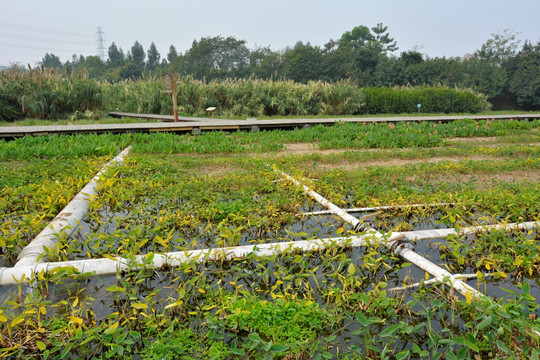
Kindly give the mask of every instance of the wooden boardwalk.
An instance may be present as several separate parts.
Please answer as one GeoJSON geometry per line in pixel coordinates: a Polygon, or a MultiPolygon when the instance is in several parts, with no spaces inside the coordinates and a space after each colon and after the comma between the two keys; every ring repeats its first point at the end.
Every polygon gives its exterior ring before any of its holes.
{"type": "Polygon", "coordinates": [[[118,116],[161,120],[156,122],[113,124],[69,125],[25,126],[8,126],[0,127],[0,138],[7,138],[59,134],[94,133],[174,132],[189,132],[197,134],[203,131],[232,131],[237,130],[254,131],[275,129],[302,128],[317,125],[332,125],[338,122],[343,123],[390,123],[427,121],[428,122],[450,122],[460,119],[473,119],[477,120],[494,119],[533,119],[540,118],[540,114],[500,115],[443,116],[393,117],[369,117],[347,118],[287,119],[258,120],[254,119],[242,120],[234,120],[188,117],[180,117],[181,121],[177,122],[170,122],[173,116],[162,115],[114,113],[118,116]]]}

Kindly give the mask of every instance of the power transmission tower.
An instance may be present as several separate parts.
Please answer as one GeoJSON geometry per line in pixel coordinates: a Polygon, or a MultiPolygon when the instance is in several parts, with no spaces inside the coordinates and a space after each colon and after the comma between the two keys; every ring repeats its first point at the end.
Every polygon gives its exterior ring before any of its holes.
{"type": "Polygon", "coordinates": [[[105,61],[105,43],[103,38],[104,32],[102,31],[102,27],[97,27],[97,33],[96,31],[97,39],[97,56],[103,61],[105,61]]]}

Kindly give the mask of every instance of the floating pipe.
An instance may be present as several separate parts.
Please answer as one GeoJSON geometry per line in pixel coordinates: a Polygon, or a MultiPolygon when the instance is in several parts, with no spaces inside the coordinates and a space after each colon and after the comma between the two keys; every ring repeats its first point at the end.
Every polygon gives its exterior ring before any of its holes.
{"type": "Polygon", "coordinates": [[[540,221],[534,221],[532,222],[516,223],[498,224],[468,227],[460,229],[459,234],[454,228],[438,229],[423,230],[399,232],[404,235],[408,241],[444,238],[450,235],[465,235],[494,230],[530,230],[540,226],[540,221]]]}
{"type": "MultiPolygon", "coordinates": [[[[391,206],[369,207],[360,208],[342,209],[348,213],[365,212],[375,211],[382,210],[389,210],[405,208],[420,207],[431,207],[454,206],[460,204],[458,203],[439,203],[435,204],[421,204],[401,205],[391,206]]],[[[322,211],[308,212],[295,214],[298,216],[303,216],[324,215],[331,214],[331,212],[327,210],[322,211]]]]}
{"type": "Polygon", "coordinates": [[[91,259],[59,262],[37,263],[29,265],[0,269],[0,286],[17,284],[22,281],[29,281],[35,278],[37,274],[54,272],[62,268],[74,269],[79,273],[90,273],[95,276],[114,274],[118,272],[146,266],[154,268],[159,268],[165,265],[176,266],[192,262],[201,263],[208,261],[227,261],[244,258],[251,254],[260,257],[270,256],[292,251],[307,252],[321,250],[332,246],[345,247],[357,247],[384,242],[395,242],[404,238],[404,234],[396,233],[388,237],[378,232],[370,232],[362,236],[343,237],[274,243],[251,245],[232,247],[173,252],[162,254],[137,255],[132,259],[128,259],[119,257],[115,260],[109,258],[91,259]]]}
{"type": "MultiPolygon", "coordinates": [[[[411,244],[407,243],[401,243],[395,249],[395,253],[403,258],[419,267],[436,278],[454,278],[454,281],[448,284],[467,298],[470,296],[476,300],[487,296],[460,280],[455,278],[453,274],[433,263],[415,252],[411,244]]],[[[333,204],[323,197],[281,171],[274,168],[274,170],[293,182],[295,184],[303,187],[304,191],[311,197],[329,209],[331,213],[337,215],[354,226],[355,230],[362,227],[366,228],[370,231],[375,231],[347,213],[342,209],[333,204]]],[[[484,229],[480,226],[472,227],[459,232],[465,234],[479,232],[484,229]]],[[[396,243],[387,242],[386,246],[392,249],[396,243]]]]}
{"type": "Polygon", "coordinates": [[[89,208],[90,198],[95,195],[97,189],[100,176],[104,174],[109,168],[115,165],[121,165],[124,157],[130,152],[131,145],[121,152],[113,159],[103,166],[101,170],[96,175],[66,206],[28,245],[19,253],[15,267],[24,267],[31,266],[38,262],[46,262],[43,255],[46,248],[52,248],[57,242],[59,233],[64,230],[68,235],[77,227],[89,208]]]}
{"type": "MultiPolygon", "coordinates": [[[[138,255],[132,260],[119,257],[115,260],[108,258],[78,260],[59,262],[37,263],[26,266],[7,268],[0,268],[0,286],[16,284],[20,281],[27,281],[33,279],[36,273],[47,273],[59,268],[72,268],[81,273],[91,273],[95,276],[113,274],[117,272],[147,265],[159,268],[164,265],[175,266],[186,263],[193,262],[216,261],[220,260],[227,261],[244,258],[251,254],[259,257],[270,256],[290,251],[310,252],[320,250],[332,246],[344,247],[348,246],[355,247],[379,243],[392,244],[401,239],[423,239],[440,238],[455,233],[455,229],[426,230],[407,232],[395,232],[387,239],[379,232],[370,231],[367,235],[307,240],[232,247],[173,252],[162,254],[153,254],[153,261],[148,265],[149,255],[138,255]]],[[[540,226],[540,222],[529,222],[520,224],[515,223],[500,225],[492,225],[485,227],[486,232],[492,229],[531,229],[536,226],[540,226]]],[[[467,233],[473,231],[469,229],[464,229],[467,233]]]]}
{"type": "MultiPolygon", "coordinates": [[[[435,283],[444,283],[448,281],[452,281],[455,279],[466,279],[475,278],[478,276],[475,274],[457,274],[448,279],[446,277],[442,278],[434,278],[420,282],[415,283],[405,286],[388,289],[388,291],[398,291],[409,290],[418,287],[422,285],[427,285],[435,283]]],[[[488,276],[486,275],[484,274],[484,276],[488,276]]]]}
{"type": "Polygon", "coordinates": [[[449,281],[444,281],[444,283],[449,285],[467,298],[472,297],[475,301],[487,296],[464,282],[451,273],[416,253],[413,248],[409,243],[404,243],[397,246],[395,253],[402,257],[404,259],[414,264],[423,270],[436,278],[445,279],[449,279],[449,281]]]}
{"type": "Polygon", "coordinates": [[[329,213],[336,215],[340,217],[344,220],[352,225],[355,231],[364,230],[368,230],[367,224],[365,224],[342,209],[329,201],[325,198],[316,192],[312,190],[307,186],[299,182],[289,175],[275,168],[274,167],[274,171],[278,173],[287,179],[291,181],[296,185],[302,187],[304,191],[307,195],[321,204],[327,208],[329,213]]]}

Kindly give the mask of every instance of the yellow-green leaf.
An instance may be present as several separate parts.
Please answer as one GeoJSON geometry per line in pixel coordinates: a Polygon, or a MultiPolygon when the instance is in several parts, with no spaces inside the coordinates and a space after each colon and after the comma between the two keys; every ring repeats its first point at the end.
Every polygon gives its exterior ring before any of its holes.
{"type": "Polygon", "coordinates": [[[138,309],[147,309],[149,305],[142,303],[138,302],[140,303],[135,303],[131,304],[132,307],[138,309]]]}
{"type": "Polygon", "coordinates": [[[351,262],[348,268],[348,271],[349,275],[354,275],[356,270],[355,267],[356,266],[352,263],[351,262]]]}
{"type": "Polygon", "coordinates": [[[81,318],[73,316],[70,316],[69,318],[71,323],[77,324],[80,325],[84,322],[83,321],[81,318]]]}
{"type": "Polygon", "coordinates": [[[117,322],[116,322],[105,330],[104,333],[104,334],[108,335],[114,333],[119,324],[118,320],[117,322]]]}

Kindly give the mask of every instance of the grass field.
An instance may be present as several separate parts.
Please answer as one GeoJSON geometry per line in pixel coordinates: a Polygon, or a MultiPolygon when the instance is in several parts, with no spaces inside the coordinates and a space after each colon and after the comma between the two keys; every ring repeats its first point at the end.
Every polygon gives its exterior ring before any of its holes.
{"type": "MultiPolygon", "coordinates": [[[[138,255],[211,248],[336,237],[355,234],[350,225],[331,215],[299,216],[303,212],[321,210],[321,205],[307,198],[302,189],[278,176],[272,167],[287,172],[342,208],[416,204],[455,203],[451,205],[402,208],[386,211],[371,221],[371,226],[383,232],[391,232],[540,220],[540,121],[462,121],[446,124],[400,124],[315,126],[309,129],[252,133],[204,133],[199,136],[167,134],[87,135],[24,138],[0,142],[0,240],[2,266],[13,266],[19,252],[94,175],[106,161],[130,144],[133,150],[124,164],[105,175],[84,219],[72,234],[60,234],[57,246],[46,250],[48,261],[59,261],[120,256],[132,261],[138,255]]],[[[313,253],[290,252],[261,258],[250,255],[238,260],[187,264],[156,269],[149,266],[98,278],[64,269],[37,278],[31,286],[23,284],[0,287],[0,356],[8,358],[292,359],[385,359],[430,358],[435,359],[538,358],[540,316],[540,234],[536,231],[497,231],[414,242],[416,251],[455,274],[477,274],[467,283],[493,298],[474,302],[439,284],[400,291],[390,289],[427,280],[430,276],[377,243],[359,248],[333,246],[313,253]]]]}

